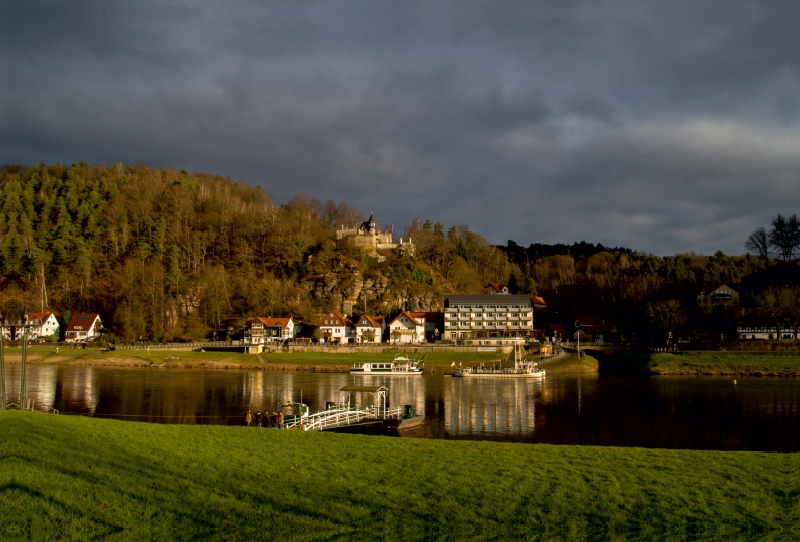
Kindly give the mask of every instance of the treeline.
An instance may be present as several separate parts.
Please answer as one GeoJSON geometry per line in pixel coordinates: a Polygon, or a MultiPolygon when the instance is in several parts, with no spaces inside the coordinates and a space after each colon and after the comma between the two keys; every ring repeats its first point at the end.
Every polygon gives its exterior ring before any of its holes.
{"type": "Polygon", "coordinates": [[[0,169],[2,208],[0,215],[0,267],[2,271],[0,309],[23,306],[29,310],[51,310],[66,321],[76,311],[99,312],[114,337],[127,341],[143,337],[153,340],[201,339],[215,332],[218,337],[239,331],[245,318],[254,315],[291,315],[302,322],[316,324],[324,311],[351,302],[355,310],[384,314],[400,309],[440,309],[445,293],[480,293],[484,281],[505,281],[512,267],[503,253],[465,227],[451,227],[443,238],[427,239],[427,230],[412,225],[405,229],[421,244],[417,256],[384,250],[377,259],[346,243],[334,241],[336,229],[357,227],[365,216],[347,203],[322,202],[301,194],[285,204],[276,205],[266,190],[208,174],[117,164],[107,167],[83,163],[70,166],[5,166],[0,169]]]}
{"type": "Polygon", "coordinates": [[[545,296],[552,314],[564,317],[578,313],[602,315],[621,323],[643,317],[652,300],[682,298],[688,306],[702,284],[739,284],[743,278],[765,267],[769,259],[745,256],[687,254],[663,257],[583,242],[565,245],[493,246],[466,225],[447,225],[418,218],[403,229],[403,241],[412,240],[416,251],[381,250],[376,257],[346,242],[336,241],[336,229],[357,227],[366,217],[348,203],[323,202],[302,194],[283,204],[274,204],[267,190],[209,174],[117,164],[107,167],[83,163],[70,166],[3,166],[0,170],[2,209],[0,213],[0,311],[12,306],[53,311],[66,321],[73,312],[99,312],[114,337],[128,342],[143,337],[157,341],[222,337],[239,332],[246,318],[255,315],[291,316],[303,323],[316,324],[325,310],[351,307],[353,313],[394,315],[401,310],[439,310],[447,293],[483,293],[488,282],[507,283],[513,292],[545,296]]]}

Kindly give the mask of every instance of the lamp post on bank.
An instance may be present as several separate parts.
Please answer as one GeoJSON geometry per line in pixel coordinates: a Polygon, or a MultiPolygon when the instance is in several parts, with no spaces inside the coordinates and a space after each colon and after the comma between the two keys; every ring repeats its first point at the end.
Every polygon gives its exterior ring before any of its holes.
{"type": "Polygon", "coordinates": [[[20,379],[20,392],[19,407],[22,411],[27,409],[27,388],[26,373],[27,353],[29,330],[31,324],[28,320],[28,314],[26,310],[20,323],[20,320],[15,324],[10,324],[0,315],[0,410],[7,410],[7,405],[4,351],[5,333],[6,329],[13,330],[16,339],[16,335],[21,329],[22,335],[21,339],[22,345],[21,374],[20,379]]]}
{"type": "Polygon", "coordinates": [[[0,410],[6,410],[6,388],[4,351],[5,333],[5,324],[1,313],[0,315],[0,410]]]}

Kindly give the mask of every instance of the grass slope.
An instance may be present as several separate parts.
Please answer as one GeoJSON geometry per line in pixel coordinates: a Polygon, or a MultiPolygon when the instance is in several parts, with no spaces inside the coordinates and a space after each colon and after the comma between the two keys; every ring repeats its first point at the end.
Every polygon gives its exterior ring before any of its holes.
{"type": "Polygon", "coordinates": [[[681,352],[675,353],[632,351],[615,354],[611,359],[613,364],[658,374],[698,374],[721,375],[740,375],[738,374],[797,376],[800,372],[800,354],[765,354],[709,352],[681,352]]]}
{"type": "Polygon", "coordinates": [[[555,539],[578,540],[768,539],[797,537],[799,480],[800,455],[580,447],[374,437],[235,427],[159,425],[7,411],[0,416],[0,534],[21,539],[183,539],[232,540],[448,540],[555,539]]]}
{"type": "Polygon", "coordinates": [[[548,374],[585,373],[597,373],[599,365],[598,360],[591,356],[585,354],[583,358],[579,358],[577,354],[573,354],[563,358],[550,362],[543,366],[548,374]]]}

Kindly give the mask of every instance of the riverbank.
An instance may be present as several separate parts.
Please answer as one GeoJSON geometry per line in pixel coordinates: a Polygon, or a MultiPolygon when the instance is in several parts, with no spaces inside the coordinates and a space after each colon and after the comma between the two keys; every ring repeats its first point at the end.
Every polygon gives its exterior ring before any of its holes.
{"type": "Polygon", "coordinates": [[[160,425],[10,411],[0,414],[0,458],[0,514],[5,532],[25,539],[94,538],[113,536],[122,539],[260,539],[303,540],[400,539],[408,540],[503,539],[596,539],[635,540],[695,538],[729,540],[757,532],[765,538],[791,537],[800,516],[797,494],[800,454],[783,454],[563,446],[395,438],[212,426],[160,425]]]}
{"type": "Polygon", "coordinates": [[[601,369],[647,373],[661,375],[711,375],[756,376],[800,376],[800,354],[776,353],[702,352],[680,352],[672,353],[631,350],[601,359],[601,369]]]}
{"type": "MultiPolygon", "coordinates": [[[[264,353],[256,355],[237,352],[215,351],[208,352],[174,351],[160,349],[146,350],[118,350],[109,352],[98,348],[74,348],[31,346],[28,355],[28,362],[34,364],[92,366],[191,368],[283,371],[340,372],[348,372],[353,364],[374,361],[392,361],[395,353],[371,353],[365,352],[345,353],[293,352],[264,353]]],[[[425,360],[425,370],[435,373],[452,372],[452,363],[470,364],[495,361],[503,357],[501,352],[436,352],[427,354],[425,360]]],[[[21,348],[6,348],[6,363],[21,364],[21,348]]],[[[415,354],[407,354],[413,358],[415,354]]]]}
{"type": "Polygon", "coordinates": [[[579,358],[577,352],[564,357],[542,365],[547,374],[562,374],[585,373],[597,373],[599,366],[598,360],[591,356],[584,354],[583,358],[579,358]]]}

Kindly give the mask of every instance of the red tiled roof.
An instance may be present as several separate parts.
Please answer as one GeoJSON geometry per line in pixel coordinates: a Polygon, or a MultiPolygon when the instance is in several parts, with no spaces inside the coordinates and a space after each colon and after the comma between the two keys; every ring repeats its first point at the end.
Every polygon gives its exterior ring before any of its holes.
{"type": "Polygon", "coordinates": [[[92,329],[94,322],[99,318],[99,314],[95,313],[77,313],[71,319],[66,329],[67,332],[72,331],[77,331],[76,326],[80,326],[81,331],[92,329]]]}
{"type": "Polygon", "coordinates": [[[323,324],[325,318],[331,318],[327,315],[332,313],[336,317],[340,319],[343,325],[348,326],[352,326],[352,322],[340,311],[336,310],[331,310],[326,313],[321,322],[320,326],[330,326],[331,324],[323,324]]]}
{"type": "Polygon", "coordinates": [[[378,328],[382,327],[382,325],[384,320],[384,316],[378,316],[362,315],[359,319],[359,323],[356,325],[362,325],[362,321],[366,318],[370,323],[372,327],[378,328]]]}
{"type": "Polygon", "coordinates": [[[578,316],[578,320],[581,322],[582,326],[591,326],[597,328],[601,327],[603,324],[603,318],[599,317],[578,316]]]}
{"type": "Polygon", "coordinates": [[[422,325],[417,319],[418,318],[424,317],[426,313],[422,312],[416,312],[412,313],[410,312],[404,311],[391,321],[389,325],[393,324],[396,321],[405,315],[407,317],[417,326],[422,325]]]}
{"type": "Polygon", "coordinates": [[[258,320],[268,327],[280,327],[284,329],[287,328],[289,323],[292,319],[291,317],[285,318],[254,317],[250,317],[246,322],[245,325],[250,324],[253,320],[258,320]]]}
{"type": "Polygon", "coordinates": [[[508,286],[507,285],[502,283],[489,283],[487,287],[491,287],[492,288],[496,291],[500,293],[502,293],[504,287],[508,286]]]}
{"type": "Polygon", "coordinates": [[[35,323],[42,324],[49,319],[52,314],[51,312],[28,312],[28,320],[33,322],[35,319],[35,323]]]}
{"type": "Polygon", "coordinates": [[[531,296],[530,298],[532,303],[535,307],[537,305],[541,305],[546,306],[547,305],[543,297],[539,296],[531,296]]]}
{"type": "Polygon", "coordinates": [[[552,330],[554,334],[558,334],[560,337],[564,337],[564,338],[568,337],[568,334],[564,328],[559,324],[548,324],[548,326],[552,330]]]}

